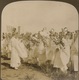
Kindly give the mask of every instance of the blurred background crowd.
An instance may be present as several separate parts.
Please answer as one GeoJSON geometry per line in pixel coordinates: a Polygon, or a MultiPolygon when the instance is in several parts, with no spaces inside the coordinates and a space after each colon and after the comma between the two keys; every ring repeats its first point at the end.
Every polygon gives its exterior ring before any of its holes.
{"type": "Polygon", "coordinates": [[[71,70],[78,71],[78,39],[79,31],[77,30],[76,30],[73,32],[69,31],[67,28],[67,27],[62,28],[60,32],[56,32],[52,27],[50,31],[46,31],[48,30],[44,27],[44,28],[36,33],[27,32],[25,33],[21,33],[18,31],[16,31],[16,28],[13,28],[11,33],[2,33],[1,40],[1,54],[2,56],[6,56],[7,58],[11,58],[11,49],[10,42],[12,38],[15,34],[15,36],[18,40],[18,41],[22,42],[26,49],[27,50],[28,58],[26,61],[29,63],[41,65],[44,64],[50,64],[54,66],[52,67],[60,68],[63,72],[67,70],[69,67],[73,69],[71,70]],[[66,66],[64,68],[66,69],[61,68],[62,66],[62,65],[66,66]]]}

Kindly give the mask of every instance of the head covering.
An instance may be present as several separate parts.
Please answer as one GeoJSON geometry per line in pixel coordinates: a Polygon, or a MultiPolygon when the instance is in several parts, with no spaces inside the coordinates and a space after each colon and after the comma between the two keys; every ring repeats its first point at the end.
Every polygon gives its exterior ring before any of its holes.
{"type": "Polygon", "coordinates": [[[13,27],[12,32],[16,32],[16,28],[14,28],[13,27]]]}
{"type": "Polygon", "coordinates": [[[67,33],[68,30],[66,26],[64,29],[64,31],[66,31],[67,33]]]}

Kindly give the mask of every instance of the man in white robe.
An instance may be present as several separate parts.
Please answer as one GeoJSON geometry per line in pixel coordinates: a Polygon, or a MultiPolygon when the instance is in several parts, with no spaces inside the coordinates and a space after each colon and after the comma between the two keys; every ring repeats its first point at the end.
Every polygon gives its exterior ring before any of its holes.
{"type": "Polygon", "coordinates": [[[10,66],[16,69],[18,69],[18,68],[21,64],[21,62],[18,50],[17,51],[18,41],[15,37],[12,37],[11,42],[11,59],[10,66]]]}
{"type": "Polygon", "coordinates": [[[78,35],[77,33],[74,37],[73,42],[72,40],[71,50],[71,54],[72,64],[75,72],[76,71],[77,73],[78,69],[78,35]]]}
{"type": "Polygon", "coordinates": [[[65,44],[63,45],[60,43],[58,48],[55,52],[54,63],[54,67],[59,68],[60,68],[62,72],[66,73],[68,68],[67,64],[69,63],[70,57],[70,46],[68,40],[69,42],[68,35],[65,35],[67,36],[62,38],[62,42],[65,44]]]}
{"type": "Polygon", "coordinates": [[[63,68],[62,66],[61,69],[63,72],[67,71],[68,68],[67,65],[69,63],[70,57],[70,47],[69,43],[67,39],[63,39],[63,42],[65,46],[60,49],[60,56],[63,64],[63,68]]]}
{"type": "Polygon", "coordinates": [[[17,34],[13,34],[15,35],[11,38],[11,61],[10,66],[16,69],[18,69],[18,68],[21,64],[21,59],[19,58],[25,59],[23,58],[27,58],[27,51],[25,49],[24,45],[20,42],[18,41],[17,34]],[[22,45],[22,46],[21,47],[21,45],[22,45]]]}

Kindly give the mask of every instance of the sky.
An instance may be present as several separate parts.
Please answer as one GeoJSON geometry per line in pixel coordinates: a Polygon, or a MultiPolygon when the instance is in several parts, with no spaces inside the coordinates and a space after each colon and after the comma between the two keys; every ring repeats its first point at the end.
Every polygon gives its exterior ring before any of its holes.
{"type": "Polygon", "coordinates": [[[38,30],[42,30],[43,27],[47,27],[47,30],[51,30],[49,29],[54,28],[57,32],[61,31],[61,28],[68,27],[69,30],[73,31],[78,29],[78,13],[75,7],[70,4],[62,2],[48,1],[17,1],[19,2],[14,2],[9,4],[3,9],[1,19],[2,24],[1,25],[2,32],[8,32],[9,30],[8,31],[7,26],[12,26],[18,28],[16,27],[21,26],[21,32],[25,32],[24,33],[28,31],[28,32],[32,32],[34,33],[40,31],[38,30]]]}

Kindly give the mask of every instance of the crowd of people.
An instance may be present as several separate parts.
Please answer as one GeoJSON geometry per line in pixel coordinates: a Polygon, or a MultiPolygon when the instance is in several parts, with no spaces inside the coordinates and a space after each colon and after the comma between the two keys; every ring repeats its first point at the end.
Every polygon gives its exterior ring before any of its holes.
{"type": "Polygon", "coordinates": [[[12,33],[4,33],[2,34],[1,43],[1,49],[2,55],[7,55],[5,56],[10,57],[10,66],[14,68],[14,69],[18,69],[21,64],[21,60],[23,60],[25,62],[32,64],[36,64],[40,66],[43,64],[47,63],[45,62],[50,62],[50,63],[53,67],[58,68],[63,72],[67,72],[67,71],[70,66],[74,68],[73,69],[74,71],[78,71],[78,39],[79,31],[77,30],[76,30],[73,32],[69,31],[67,28],[67,27],[64,28],[60,30],[62,31],[59,32],[55,32],[55,30],[53,28],[49,31],[46,30],[46,28],[44,28],[36,33],[34,33],[34,34],[30,32],[22,33],[19,34],[16,30],[16,28],[13,28],[12,33]],[[73,64],[69,66],[68,65],[69,63],[73,64]]]}

